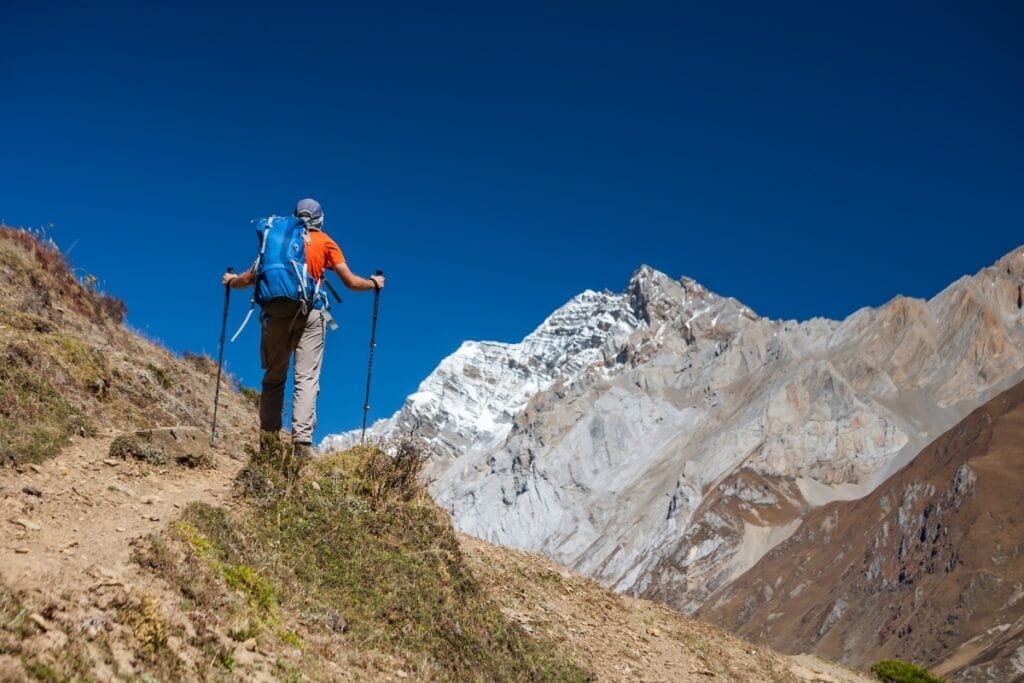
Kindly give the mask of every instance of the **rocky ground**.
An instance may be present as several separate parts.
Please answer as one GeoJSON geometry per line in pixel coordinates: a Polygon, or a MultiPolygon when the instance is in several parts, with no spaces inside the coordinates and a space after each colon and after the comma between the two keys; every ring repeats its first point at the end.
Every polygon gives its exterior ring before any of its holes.
{"type": "MultiPolygon", "coordinates": [[[[59,653],[73,641],[89,651],[88,643],[102,631],[126,630],[114,621],[118,607],[131,603],[140,590],[151,594],[152,577],[144,574],[132,559],[136,541],[166,526],[184,506],[196,500],[219,504],[229,498],[232,478],[241,464],[223,451],[212,452],[210,467],[194,470],[171,463],[163,466],[109,457],[113,434],[88,438],[77,437],[59,456],[42,462],[4,470],[0,489],[3,523],[0,527],[0,577],[7,591],[17,594],[32,623],[16,655],[5,655],[7,680],[16,680],[21,663],[59,661],[59,653]]],[[[88,673],[100,680],[115,680],[114,671],[132,672],[134,656],[130,639],[108,652],[93,652],[88,673]]],[[[7,627],[19,617],[8,609],[2,616],[7,627]]]]}
{"type": "MultiPolygon", "coordinates": [[[[29,680],[48,671],[69,672],[68,652],[76,653],[81,669],[71,669],[72,677],[89,675],[95,680],[126,680],[145,672],[145,634],[139,635],[139,625],[118,615],[150,604],[167,624],[185,621],[180,613],[188,608],[182,599],[131,558],[141,542],[173,521],[189,503],[199,501],[230,508],[241,505],[232,484],[244,458],[233,450],[215,449],[208,468],[192,469],[171,463],[165,466],[108,457],[113,433],[91,438],[78,438],[56,457],[44,462],[4,470],[0,494],[4,521],[0,531],[4,601],[0,608],[4,627],[22,629],[17,651],[0,656],[0,679],[29,680]]],[[[506,615],[527,630],[550,637],[563,652],[595,673],[599,680],[700,681],[711,679],[731,681],[860,681],[868,678],[811,656],[786,657],[749,644],[654,603],[620,596],[534,555],[497,547],[469,537],[459,539],[472,568],[506,615]]],[[[282,661],[302,662],[301,654],[258,650],[254,641],[235,641],[225,632],[215,635],[232,649],[233,677],[242,680],[277,680],[282,661]]],[[[322,676],[332,679],[400,679],[403,675],[400,665],[385,658],[358,659],[341,659],[322,676]]],[[[172,639],[171,646],[187,659],[190,647],[172,639]]],[[[210,670],[211,679],[225,673],[210,670]]]]}

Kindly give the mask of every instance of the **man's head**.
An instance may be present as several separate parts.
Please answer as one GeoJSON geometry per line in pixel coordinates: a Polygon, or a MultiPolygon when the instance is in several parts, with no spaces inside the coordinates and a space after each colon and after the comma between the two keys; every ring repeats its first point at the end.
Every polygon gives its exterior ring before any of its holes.
{"type": "Polygon", "coordinates": [[[293,214],[296,217],[305,219],[310,229],[319,230],[322,228],[324,216],[321,205],[315,199],[309,198],[300,199],[296,205],[293,214]]]}

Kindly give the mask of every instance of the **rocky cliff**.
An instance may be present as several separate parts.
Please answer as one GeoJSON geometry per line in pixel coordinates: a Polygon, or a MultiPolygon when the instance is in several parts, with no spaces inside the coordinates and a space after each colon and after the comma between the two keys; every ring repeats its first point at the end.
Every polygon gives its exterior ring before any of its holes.
{"type": "MultiPolygon", "coordinates": [[[[496,543],[540,552],[622,591],[657,598],[692,612],[797,531],[805,514],[832,502],[862,498],[973,409],[1022,378],[1024,342],[1021,283],[1024,276],[1024,247],[973,276],[961,278],[929,301],[898,297],[881,307],[861,309],[845,320],[776,321],[761,317],[734,299],[717,295],[690,279],[674,280],[645,266],[636,271],[623,294],[585,292],[566,304],[519,344],[468,342],[441,363],[392,418],[374,425],[374,435],[414,432],[432,443],[437,451],[429,470],[434,498],[450,510],[459,529],[496,543]]],[[[324,447],[346,445],[353,436],[328,437],[324,447]]]]}
{"type": "Polygon", "coordinates": [[[769,643],[785,651],[814,651],[859,668],[889,657],[914,660],[960,681],[1017,681],[1024,672],[1024,533],[1024,384],[1020,384],[983,405],[926,448],[913,461],[863,499],[831,503],[805,515],[798,530],[741,577],[712,597],[697,614],[747,637],[769,643]]]}

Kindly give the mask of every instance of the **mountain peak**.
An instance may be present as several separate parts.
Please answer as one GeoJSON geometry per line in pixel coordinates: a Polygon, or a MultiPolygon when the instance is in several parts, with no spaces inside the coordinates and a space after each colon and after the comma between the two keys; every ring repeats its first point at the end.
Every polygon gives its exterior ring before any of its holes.
{"type": "Polygon", "coordinates": [[[629,283],[629,287],[635,286],[634,284],[646,282],[656,277],[668,277],[663,273],[646,264],[642,264],[637,268],[636,268],[631,276],[629,283]]]}
{"type": "Polygon", "coordinates": [[[627,286],[626,294],[631,308],[636,318],[650,324],[655,320],[661,317],[679,301],[680,288],[678,283],[665,274],[646,265],[641,265],[633,274],[627,286]]]}

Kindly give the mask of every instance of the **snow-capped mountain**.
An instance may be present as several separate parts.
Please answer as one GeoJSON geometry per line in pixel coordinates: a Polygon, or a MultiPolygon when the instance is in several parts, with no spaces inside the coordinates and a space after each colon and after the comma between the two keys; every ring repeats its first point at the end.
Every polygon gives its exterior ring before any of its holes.
{"type": "MultiPolygon", "coordinates": [[[[369,431],[374,437],[393,433],[414,434],[428,438],[442,454],[461,455],[467,452],[500,447],[512,429],[515,417],[533,396],[551,387],[553,383],[575,377],[594,365],[603,366],[609,353],[616,353],[640,324],[624,296],[587,290],[556,311],[519,344],[468,341],[444,360],[406,401],[401,410],[389,420],[378,421],[369,431]]],[[[355,442],[358,435],[354,432],[326,437],[320,449],[345,447],[355,442]]]]}
{"type": "MultiPolygon", "coordinates": [[[[805,513],[830,502],[863,497],[976,406],[1021,379],[1024,366],[1024,318],[1021,311],[1024,247],[973,276],[962,278],[928,302],[899,297],[876,309],[864,308],[844,320],[776,321],[762,318],[735,299],[718,296],[689,279],[674,280],[645,266],[637,270],[623,294],[585,292],[566,304],[519,344],[468,342],[443,361],[394,416],[373,426],[373,435],[414,433],[434,444],[436,453],[428,472],[436,501],[450,510],[459,529],[494,542],[541,552],[623,591],[656,597],[691,612],[797,530],[805,513]]],[[[327,438],[321,447],[345,446],[358,437],[350,433],[327,438]]]]}

